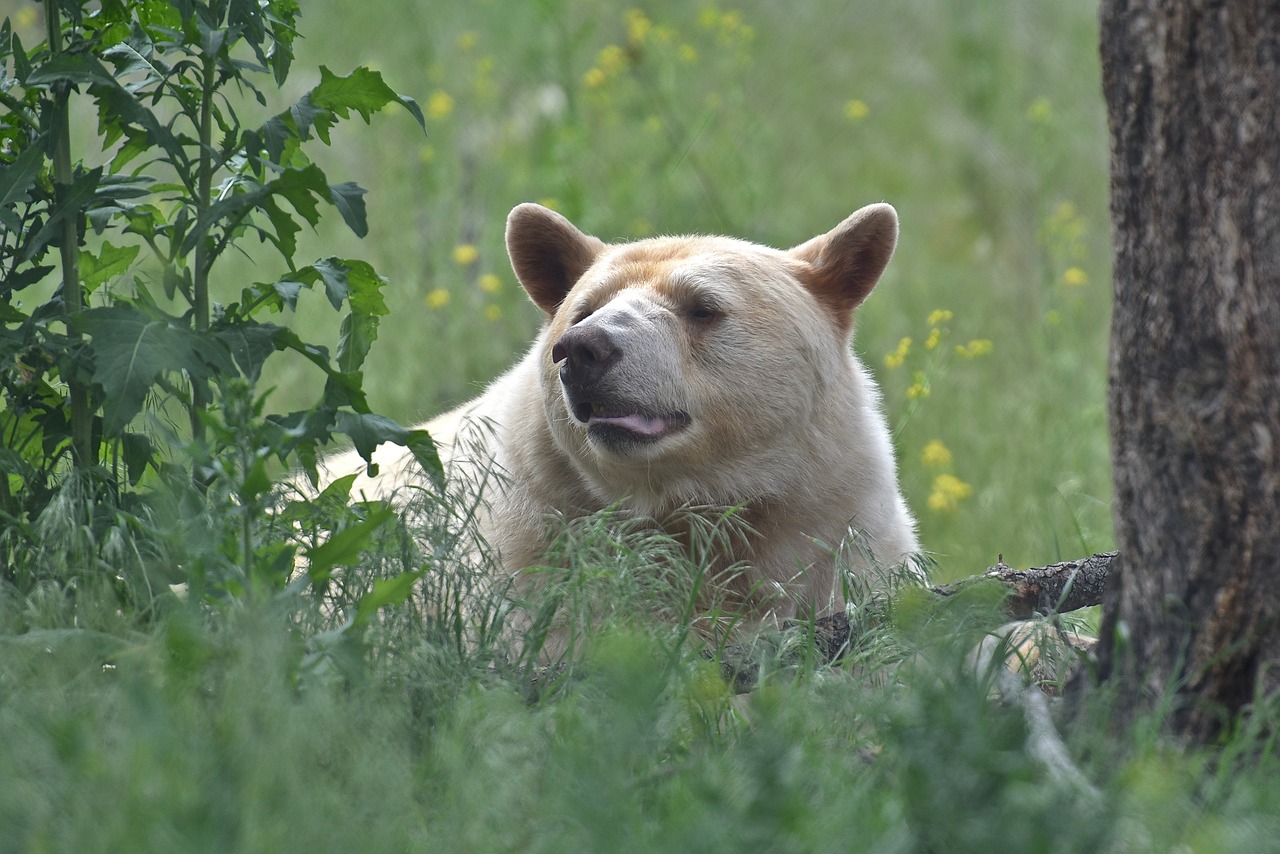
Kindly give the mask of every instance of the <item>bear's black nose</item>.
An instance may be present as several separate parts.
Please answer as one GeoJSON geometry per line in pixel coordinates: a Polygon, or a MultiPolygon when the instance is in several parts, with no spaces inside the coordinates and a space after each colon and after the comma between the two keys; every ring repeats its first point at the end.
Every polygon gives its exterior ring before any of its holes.
{"type": "Polygon", "coordinates": [[[551,355],[554,362],[561,363],[560,372],[561,380],[567,385],[582,387],[590,386],[597,382],[622,355],[620,349],[609,332],[598,326],[588,325],[571,327],[553,346],[551,355]]]}

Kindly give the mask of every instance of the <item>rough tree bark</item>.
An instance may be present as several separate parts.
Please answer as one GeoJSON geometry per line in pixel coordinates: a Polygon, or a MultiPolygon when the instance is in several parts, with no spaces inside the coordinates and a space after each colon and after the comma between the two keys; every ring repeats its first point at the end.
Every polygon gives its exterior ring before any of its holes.
{"type": "Polygon", "coordinates": [[[1259,691],[1280,687],[1280,282],[1280,4],[1273,0],[1102,0],[1100,17],[1103,81],[1111,138],[1111,211],[1114,247],[1114,309],[1111,338],[1109,408],[1115,488],[1114,513],[1120,557],[1104,605],[1099,672],[1117,681],[1130,708],[1139,708],[1173,684],[1178,686],[1172,726],[1192,738],[1209,739],[1259,691]]]}

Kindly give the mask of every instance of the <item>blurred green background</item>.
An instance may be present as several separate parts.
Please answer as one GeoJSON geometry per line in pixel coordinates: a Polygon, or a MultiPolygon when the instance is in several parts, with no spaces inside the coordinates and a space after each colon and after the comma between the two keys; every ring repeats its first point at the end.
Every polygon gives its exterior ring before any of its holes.
{"type": "MultiPolygon", "coordinates": [[[[311,149],[333,181],[354,180],[368,189],[370,235],[359,241],[332,214],[300,249],[300,264],[325,255],[365,258],[387,279],[390,311],[366,366],[366,387],[373,408],[404,422],[418,422],[470,396],[521,355],[541,321],[509,270],[502,239],[505,215],[519,201],[541,201],[607,241],[681,232],[726,233],[786,248],[822,232],[865,203],[889,200],[901,214],[901,243],[884,279],[859,313],[855,348],[880,381],[898,446],[903,486],[943,577],[973,574],[1003,556],[1014,565],[1041,564],[1112,546],[1105,412],[1106,343],[1109,301],[1106,139],[1093,4],[936,0],[704,3],[549,0],[440,3],[308,1],[305,5],[294,73],[274,112],[316,85],[319,64],[343,74],[361,63],[379,69],[391,86],[419,101],[428,119],[427,137],[402,109],[338,128],[333,149],[311,149]]],[[[271,409],[283,411],[313,401],[323,376],[311,365],[280,360],[267,366],[271,409]]],[[[268,252],[227,264],[215,288],[229,300],[249,281],[272,281],[284,271],[268,252]]],[[[306,340],[337,341],[336,315],[314,294],[294,318],[306,340]]],[[[251,125],[270,114],[247,99],[241,118],[251,125]]]]}
{"type": "MultiPolygon", "coordinates": [[[[945,576],[972,574],[996,560],[1037,565],[1112,546],[1105,396],[1109,277],[1105,119],[1099,79],[1093,4],[1026,4],[1016,0],[703,4],[675,2],[619,4],[593,0],[428,4],[390,0],[365,4],[312,0],[305,5],[295,95],[314,83],[309,70],[322,63],[340,72],[367,63],[421,104],[429,120],[426,138],[406,115],[380,115],[371,128],[351,123],[323,163],[335,180],[354,179],[369,189],[370,236],[360,242],[334,216],[316,239],[316,253],[364,256],[388,279],[391,311],[368,363],[366,386],[375,408],[404,421],[420,420],[470,396],[523,352],[541,320],[510,273],[502,241],[505,214],[517,203],[532,199],[555,207],[584,229],[612,242],[659,233],[719,232],[786,247],[826,230],[862,204],[886,199],[898,208],[903,229],[895,260],[858,318],[855,347],[880,381],[897,439],[904,488],[945,576]]],[[[320,381],[303,366],[280,365],[276,406],[284,406],[297,383],[320,381]]],[[[300,322],[335,324],[319,299],[300,322]]]]}

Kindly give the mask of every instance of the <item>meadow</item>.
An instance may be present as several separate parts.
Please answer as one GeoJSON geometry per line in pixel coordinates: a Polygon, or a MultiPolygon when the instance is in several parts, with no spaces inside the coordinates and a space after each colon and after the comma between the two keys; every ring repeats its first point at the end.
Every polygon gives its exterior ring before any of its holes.
{"type": "MultiPolygon", "coordinates": [[[[1105,412],[1106,338],[1109,300],[1106,141],[1092,8],[991,2],[958,4],[915,1],[891,4],[718,5],[667,3],[642,8],[598,2],[505,4],[480,2],[433,7],[386,3],[355,12],[340,4],[311,4],[299,56],[339,69],[367,61],[420,100],[428,117],[428,137],[407,121],[382,120],[373,134],[352,125],[333,156],[369,191],[371,236],[360,242],[333,227],[316,241],[327,248],[340,241],[390,279],[387,317],[365,373],[374,408],[408,423],[466,399],[523,353],[540,320],[511,275],[502,241],[505,214],[520,201],[542,201],[607,241],[661,233],[725,233],[785,248],[826,230],[862,204],[885,200],[897,206],[903,225],[895,260],[859,316],[855,348],[880,381],[898,444],[904,487],[921,520],[922,538],[949,577],[973,574],[1003,556],[1013,565],[1037,565],[1111,548],[1105,412]]],[[[306,381],[304,375],[283,374],[282,390],[306,381]]]]}
{"type": "MultiPolygon", "coordinates": [[[[752,652],[756,689],[740,696],[678,622],[653,623],[655,607],[680,608],[684,579],[649,579],[671,543],[589,520],[567,534],[553,604],[584,628],[574,660],[531,681],[530,660],[503,632],[462,628],[450,584],[427,572],[423,597],[407,597],[399,581],[458,562],[455,508],[427,497],[409,521],[424,550],[388,525],[321,606],[298,583],[233,595],[177,596],[165,585],[221,547],[218,508],[157,507],[155,536],[83,545],[84,532],[52,512],[32,528],[49,543],[35,584],[0,583],[0,851],[813,851],[1261,851],[1280,835],[1275,700],[1266,699],[1216,746],[1196,750],[1164,737],[1159,711],[1117,729],[1105,688],[1078,707],[1053,700],[1057,723],[1086,786],[1048,771],[1018,705],[1000,702],[967,661],[976,641],[1002,621],[997,596],[984,588],[946,602],[904,590],[888,610],[853,614],[861,630],[841,665],[825,667],[795,638],[762,638],[752,652]]],[[[1106,140],[1093,5],[941,0],[616,4],[595,0],[346,3],[312,0],[305,7],[287,104],[316,83],[316,69],[371,65],[423,107],[428,134],[400,115],[346,124],[316,161],[368,188],[369,235],[360,241],[331,220],[299,238],[298,256],[365,257],[388,281],[378,340],[364,365],[373,409],[410,424],[469,397],[522,354],[541,320],[512,277],[501,239],[506,212],[520,201],[541,201],[606,241],[682,232],[726,233],[786,248],[824,231],[866,202],[890,201],[903,222],[896,258],[857,318],[856,349],[882,386],[906,492],[940,581],[975,574],[996,561],[1035,566],[1112,547],[1105,396],[1109,293],[1106,140]]],[[[310,402],[323,374],[286,354],[268,363],[260,386],[279,410],[310,402]]],[[[214,297],[231,300],[265,263],[247,240],[214,297]]],[[[318,298],[289,319],[311,337],[336,336],[318,298]]],[[[489,628],[508,617],[495,603],[489,628]]]]}

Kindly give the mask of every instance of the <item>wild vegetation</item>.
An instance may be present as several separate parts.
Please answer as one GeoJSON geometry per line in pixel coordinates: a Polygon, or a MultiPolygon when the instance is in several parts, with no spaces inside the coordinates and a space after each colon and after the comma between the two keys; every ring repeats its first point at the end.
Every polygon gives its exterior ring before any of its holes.
{"type": "Polygon", "coordinates": [[[1275,700],[1262,698],[1218,746],[1194,752],[1165,738],[1158,713],[1113,732],[1104,690],[1059,717],[1070,755],[1091,788],[1054,775],[1028,745],[1029,725],[968,663],[974,644],[1001,621],[996,593],[980,588],[945,602],[903,589],[889,607],[855,610],[856,641],[838,666],[825,667],[799,639],[763,636],[752,652],[758,687],[740,698],[687,628],[698,563],[674,559],[672,542],[595,517],[564,532],[543,599],[512,603],[480,584],[484,554],[466,543],[468,499],[443,482],[425,435],[398,427],[464,398],[517,357],[539,322],[505,265],[501,222],[517,201],[542,201],[606,240],[691,230],[729,233],[784,247],[824,230],[866,201],[892,201],[904,222],[897,257],[859,317],[856,347],[882,382],[908,494],[942,579],[973,574],[996,560],[1037,565],[1111,546],[1104,401],[1107,291],[1106,157],[1093,10],[1062,3],[610,4],[598,1],[330,4],[202,2],[79,4],[24,4],[2,27],[0,387],[0,850],[806,850],[1261,851],[1280,831],[1275,700]],[[330,493],[302,502],[282,484],[339,432],[366,450],[385,437],[413,444],[429,474],[404,513],[330,493]],[[536,668],[539,631],[553,619],[576,628],[573,656],[557,669],[536,668]]]}

